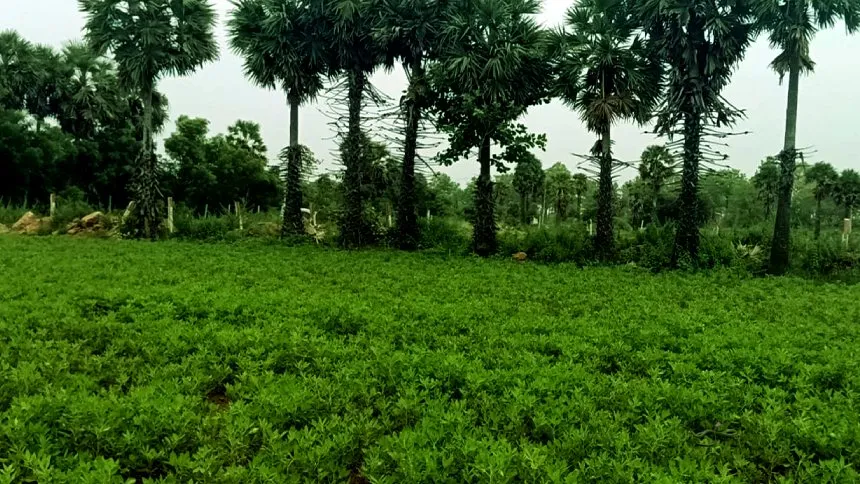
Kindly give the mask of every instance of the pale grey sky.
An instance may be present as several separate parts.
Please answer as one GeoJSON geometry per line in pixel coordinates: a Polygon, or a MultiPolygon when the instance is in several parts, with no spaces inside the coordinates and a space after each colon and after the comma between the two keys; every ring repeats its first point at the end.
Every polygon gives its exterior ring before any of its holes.
{"type": "MultiPolygon", "coordinates": [[[[798,146],[815,149],[810,161],[826,160],[839,168],[857,167],[860,153],[860,96],[855,83],[860,82],[860,62],[856,62],[860,46],[860,36],[848,37],[842,25],[822,32],[813,39],[811,54],[817,64],[815,74],[801,79],[798,131],[798,146]]],[[[169,96],[171,118],[165,131],[172,131],[175,119],[181,114],[210,119],[212,132],[222,132],[238,118],[261,123],[264,138],[271,155],[287,144],[288,110],[282,93],[257,88],[243,77],[241,60],[227,49],[223,22],[230,8],[229,0],[215,0],[222,24],[218,31],[221,50],[220,60],[201,69],[190,77],[164,79],[159,88],[169,96]]],[[[778,76],[767,67],[775,52],[761,38],[749,50],[724,94],[735,105],[747,111],[747,118],[737,126],[736,131],[749,131],[753,134],[731,138],[728,164],[750,174],[765,156],[777,153],[782,148],[786,87],[778,85],[778,76]]],[[[0,30],[13,29],[31,41],[60,47],[68,40],[80,38],[84,22],[76,0],[0,0],[0,30]]],[[[550,104],[534,108],[523,119],[532,131],[547,134],[547,152],[537,153],[546,168],[559,160],[575,171],[577,159],[570,154],[588,151],[595,137],[585,130],[577,115],[556,100],[550,104]]],[[[315,106],[307,106],[301,114],[301,141],[312,149],[324,162],[323,168],[332,168],[333,133],[327,117],[315,106]]],[[[614,129],[616,157],[635,161],[646,145],[659,141],[642,128],[623,124],[614,129]]],[[[398,98],[405,85],[405,77],[399,69],[390,74],[378,73],[371,78],[376,86],[391,97],[398,98]]],[[[476,160],[462,160],[453,166],[439,169],[450,174],[457,182],[465,183],[478,172],[476,160]]],[[[544,0],[543,22],[548,25],[556,24],[573,0],[544,0]]],[[[621,176],[634,176],[633,169],[621,176]]]]}

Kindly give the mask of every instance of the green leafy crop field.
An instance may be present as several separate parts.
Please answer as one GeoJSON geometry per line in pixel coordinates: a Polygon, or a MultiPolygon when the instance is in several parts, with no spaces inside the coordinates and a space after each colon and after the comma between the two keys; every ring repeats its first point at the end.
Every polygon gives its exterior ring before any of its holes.
{"type": "Polygon", "coordinates": [[[728,272],[654,274],[627,268],[579,268],[389,252],[342,252],[261,244],[212,245],[0,236],[0,482],[269,482],[436,483],[487,482],[857,482],[860,465],[860,287],[822,284],[793,278],[749,279],[728,272]]]}

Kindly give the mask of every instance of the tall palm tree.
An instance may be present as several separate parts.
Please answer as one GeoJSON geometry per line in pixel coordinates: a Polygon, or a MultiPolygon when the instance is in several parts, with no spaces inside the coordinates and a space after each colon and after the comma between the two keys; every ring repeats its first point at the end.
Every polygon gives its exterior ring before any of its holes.
{"type": "Polygon", "coordinates": [[[731,124],[741,113],[722,97],[721,92],[728,83],[734,68],[742,58],[754,31],[753,16],[749,0],[736,0],[729,2],[718,0],[633,0],[632,8],[647,36],[655,57],[659,58],[666,68],[667,78],[666,92],[656,111],[657,116],[656,131],[671,138],[680,137],[683,141],[681,188],[679,196],[679,215],[672,260],[677,265],[682,259],[694,264],[698,262],[700,210],[698,200],[700,164],[703,158],[703,138],[713,130],[731,124]]]}
{"type": "Polygon", "coordinates": [[[603,258],[611,257],[614,247],[613,220],[613,171],[616,166],[612,154],[611,127],[619,121],[632,120],[643,123],[650,119],[652,108],[658,99],[661,74],[659,64],[651,59],[644,43],[636,34],[638,25],[620,0],[583,0],[567,11],[564,27],[557,33],[557,42],[560,47],[557,93],[564,102],[579,112],[588,130],[596,134],[598,139],[592,151],[598,165],[597,226],[595,244],[603,258]]]}
{"type": "Polygon", "coordinates": [[[491,166],[516,161],[523,152],[541,142],[539,138],[528,133],[524,126],[513,124],[528,108],[546,99],[552,77],[549,64],[547,35],[534,19],[540,8],[539,0],[450,0],[443,29],[439,58],[430,73],[435,99],[433,105],[440,127],[448,136],[450,146],[439,158],[444,163],[451,163],[470,154],[477,147],[480,170],[475,189],[475,217],[473,227],[473,249],[479,255],[488,256],[497,250],[493,189],[491,166]],[[493,157],[492,147],[494,142],[505,150],[493,157]]]}
{"type": "Polygon", "coordinates": [[[768,270],[771,274],[780,275],[785,273],[789,264],[790,223],[792,195],[797,152],[796,147],[797,116],[800,74],[813,71],[814,65],[809,53],[810,41],[819,28],[830,28],[839,19],[843,20],[848,31],[853,34],[860,26],[860,0],[821,1],[801,0],[756,0],[755,9],[760,28],[768,32],[771,46],[781,51],[771,63],[771,67],[780,75],[780,82],[788,74],[788,89],[783,149],[778,156],[780,167],[779,196],[768,270]]]}
{"type": "Polygon", "coordinates": [[[209,0],[128,0],[124,2],[113,0],[79,0],[81,9],[86,15],[86,38],[95,52],[112,54],[117,64],[119,77],[124,84],[140,92],[143,103],[143,118],[142,149],[133,187],[141,226],[138,234],[150,238],[156,238],[160,224],[157,161],[153,153],[153,100],[158,80],[167,75],[187,75],[206,63],[215,60],[219,52],[213,32],[216,21],[215,11],[209,0]]]}
{"type": "Polygon", "coordinates": [[[369,244],[373,238],[372,228],[365,212],[366,198],[370,172],[368,160],[363,152],[362,133],[362,112],[367,93],[371,88],[368,78],[383,62],[383,51],[373,35],[373,29],[377,18],[372,0],[308,0],[308,14],[314,19],[312,23],[313,34],[327,43],[326,58],[330,77],[345,78],[347,95],[347,131],[341,145],[342,156],[345,167],[343,183],[345,199],[345,209],[340,221],[340,244],[346,247],[358,247],[369,244]]]}
{"type": "Polygon", "coordinates": [[[814,236],[816,240],[820,238],[822,216],[821,211],[823,201],[833,196],[839,180],[839,175],[830,163],[818,162],[807,170],[804,177],[809,181],[815,184],[814,193],[814,197],[816,201],[815,222],[814,236]]]}
{"type": "Polygon", "coordinates": [[[400,106],[405,118],[404,147],[397,212],[397,221],[399,244],[402,249],[411,250],[418,246],[419,230],[416,207],[415,165],[420,123],[427,110],[429,103],[426,69],[439,45],[444,12],[443,3],[436,0],[377,0],[376,10],[379,14],[374,34],[386,52],[386,64],[390,65],[397,61],[401,62],[409,83],[407,90],[401,99],[400,106]]]}
{"type": "Polygon", "coordinates": [[[651,210],[651,223],[655,225],[659,223],[658,216],[658,203],[661,192],[670,178],[674,175],[675,165],[674,159],[671,153],[665,146],[654,145],[646,148],[642,153],[639,168],[639,174],[641,179],[646,182],[649,188],[652,203],[651,210]]]}
{"type": "Polygon", "coordinates": [[[228,20],[230,43],[233,50],[244,58],[244,67],[246,75],[262,87],[269,88],[281,87],[285,92],[290,109],[289,144],[286,154],[285,207],[281,231],[282,235],[303,235],[305,231],[301,212],[302,150],[299,144],[299,109],[301,105],[315,99],[324,86],[324,76],[328,68],[327,47],[323,38],[315,35],[312,23],[316,20],[309,15],[307,3],[300,0],[239,0],[232,3],[234,7],[228,20]]]}

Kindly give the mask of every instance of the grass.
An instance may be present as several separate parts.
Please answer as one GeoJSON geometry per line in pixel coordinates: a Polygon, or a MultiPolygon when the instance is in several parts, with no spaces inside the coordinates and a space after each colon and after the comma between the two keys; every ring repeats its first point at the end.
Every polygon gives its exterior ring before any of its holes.
{"type": "Polygon", "coordinates": [[[730,272],[652,274],[629,268],[588,268],[381,251],[347,252],[249,242],[231,245],[2,236],[0,244],[0,482],[376,482],[857,482],[860,463],[859,287],[785,278],[745,278],[730,272]]]}

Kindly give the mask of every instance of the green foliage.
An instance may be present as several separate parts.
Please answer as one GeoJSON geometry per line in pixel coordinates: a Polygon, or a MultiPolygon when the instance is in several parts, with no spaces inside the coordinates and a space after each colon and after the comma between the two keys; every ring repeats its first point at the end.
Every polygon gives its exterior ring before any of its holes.
{"type": "Polygon", "coordinates": [[[850,169],[841,171],[835,190],[835,197],[840,206],[844,208],[846,218],[851,218],[853,209],[860,206],[860,173],[850,169]]]}
{"type": "Polygon", "coordinates": [[[164,142],[165,151],[170,158],[166,171],[167,193],[199,214],[206,212],[217,212],[240,201],[249,209],[280,207],[280,185],[277,171],[267,166],[266,148],[260,135],[259,124],[239,120],[228,128],[227,135],[208,136],[208,121],[201,118],[190,118],[181,114],[176,123],[176,129],[164,142]]]}
{"type": "Polygon", "coordinates": [[[777,199],[780,180],[780,169],[777,160],[769,156],[766,160],[762,161],[754,176],[750,179],[758,192],[758,197],[764,206],[765,218],[769,219],[774,205],[777,199]]]}
{"type": "Polygon", "coordinates": [[[536,204],[543,203],[539,197],[543,192],[544,188],[545,174],[540,161],[533,153],[526,151],[521,159],[517,160],[512,181],[514,187],[520,198],[521,221],[526,224],[529,224],[536,210],[536,204]]]}
{"type": "Polygon", "coordinates": [[[155,238],[159,232],[161,203],[158,196],[158,161],[153,152],[155,126],[153,120],[154,93],[159,80],[168,75],[184,76],[193,72],[201,66],[218,58],[218,47],[213,32],[216,22],[216,13],[209,0],[132,0],[128,2],[119,2],[112,0],[79,0],[80,8],[86,15],[85,36],[92,49],[99,54],[110,53],[116,62],[119,80],[123,85],[138,92],[143,105],[141,154],[136,162],[133,189],[137,209],[134,219],[138,225],[131,233],[148,238],[155,238]]]}
{"type": "Polygon", "coordinates": [[[539,27],[535,18],[540,6],[536,0],[473,0],[453,2],[444,26],[439,56],[429,73],[434,100],[432,110],[438,118],[438,125],[448,138],[449,147],[438,156],[440,162],[447,165],[467,156],[477,148],[480,171],[475,190],[473,249],[480,255],[491,255],[497,248],[491,169],[494,165],[503,172],[506,164],[521,158],[524,151],[545,144],[545,137],[529,133],[525,127],[515,123],[530,107],[543,102],[549,93],[551,76],[546,32],[539,27]],[[493,142],[502,148],[502,154],[492,154],[493,142]]]}
{"type": "Polygon", "coordinates": [[[657,482],[852,482],[858,480],[858,364],[854,354],[860,335],[856,287],[786,278],[745,278],[730,272],[653,274],[634,268],[585,268],[373,251],[352,253],[248,244],[232,245],[226,258],[221,247],[195,244],[0,237],[6,272],[0,284],[0,476],[11,482],[343,482],[365,479],[376,482],[630,482],[644,477],[657,482]]]}

